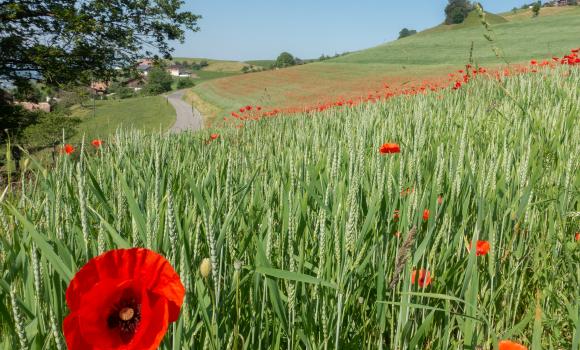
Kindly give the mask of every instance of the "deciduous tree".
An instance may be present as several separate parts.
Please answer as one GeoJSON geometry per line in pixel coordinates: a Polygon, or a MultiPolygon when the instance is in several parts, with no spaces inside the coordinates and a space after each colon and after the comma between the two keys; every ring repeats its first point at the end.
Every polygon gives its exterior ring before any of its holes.
{"type": "Polygon", "coordinates": [[[296,63],[295,59],[291,54],[287,52],[282,52],[278,57],[275,64],[275,67],[279,68],[283,68],[295,65],[296,63]]]}
{"type": "Polygon", "coordinates": [[[445,9],[445,13],[446,17],[445,22],[447,24],[455,24],[462,23],[468,15],[471,10],[473,9],[473,5],[467,0],[449,0],[449,2],[445,9]]]}
{"type": "Polygon", "coordinates": [[[170,41],[183,41],[185,30],[198,31],[196,24],[200,17],[181,9],[182,1],[174,0],[1,0],[0,5],[0,79],[18,86],[28,84],[30,80],[41,80],[50,85],[58,85],[73,81],[96,79],[106,79],[115,74],[117,68],[131,68],[139,57],[158,55],[169,58],[172,51],[170,41]]]}

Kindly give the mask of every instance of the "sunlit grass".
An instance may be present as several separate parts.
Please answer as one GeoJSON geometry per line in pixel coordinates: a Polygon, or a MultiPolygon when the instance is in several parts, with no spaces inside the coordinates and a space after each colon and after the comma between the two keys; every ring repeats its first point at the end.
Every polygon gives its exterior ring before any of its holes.
{"type": "Polygon", "coordinates": [[[161,349],[346,349],[491,349],[499,339],[512,339],[535,349],[577,349],[580,336],[580,245],[573,239],[580,223],[580,123],[580,71],[560,68],[549,72],[512,77],[501,83],[481,77],[457,90],[333,109],[326,112],[265,119],[239,129],[219,130],[220,138],[208,143],[208,133],[171,135],[119,132],[97,152],[87,145],[81,158],[61,156],[54,170],[37,166],[5,195],[0,213],[2,234],[0,294],[1,348],[14,349],[22,342],[51,349],[63,344],[60,325],[67,314],[63,293],[71,276],[91,257],[118,246],[146,246],[167,256],[181,276],[187,291],[180,321],[170,328],[161,349]],[[423,289],[411,285],[411,271],[424,268],[432,273],[433,282],[423,289]],[[466,248],[477,239],[490,241],[490,254],[478,257],[466,248]],[[377,148],[386,141],[400,144],[401,154],[380,155],[377,148]],[[211,258],[212,272],[204,262],[205,280],[198,271],[204,258],[211,258]],[[431,213],[427,222],[422,219],[425,208],[431,213]]]}

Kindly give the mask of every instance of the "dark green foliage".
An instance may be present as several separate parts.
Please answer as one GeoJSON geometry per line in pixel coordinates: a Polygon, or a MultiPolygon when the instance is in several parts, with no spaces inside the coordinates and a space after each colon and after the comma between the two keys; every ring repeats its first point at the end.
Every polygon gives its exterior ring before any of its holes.
{"type": "Polygon", "coordinates": [[[14,106],[0,101],[0,123],[2,126],[2,130],[0,130],[0,144],[6,143],[8,136],[14,140],[18,140],[23,130],[27,127],[37,122],[38,117],[38,113],[30,112],[18,106],[14,106]]]}
{"type": "Polygon", "coordinates": [[[14,89],[13,96],[16,101],[26,101],[31,102],[38,103],[42,101],[46,95],[37,84],[29,83],[31,84],[23,84],[14,89]]]}
{"type": "Polygon", "coordinates": [[[144,93],[152,95],[157,95],[171,90],[173,79],[171,75],[161,66],[156,66],[151,69],[147,77],[147,83],[144,88],[144,93]]]}
{"type": "Polygon", "coordinates": [[[282,52],[278,57],[276,61],[275,66],[277,68],[283,68],[296,65],[296,61],[294,57],[289,53],[287,52],[282,52]]]}
{"type": "Polygon", "coordinates": [[[449,2],[445,9],[445,13],[446,17],[445,22],[447,24],[455,24],[462,23],[468,15],[471,10],[473,9],[473,5],[467,0],[449,0],[449,2]]]}
{"type": "Polygon", "coordinates": [[[532,8],[533,16],[534,17],[540,16],[539,15],[541,7],[541,3],[539,2],[538,2],[534,4],[532,8]]]}
{"type": "Polygon", "coordinates": [[[53,146],[62,140],[63,131],[69,138],[76,133],[76,126],[80,123],[80,119],[71,117],[58,113],[50,113],[38,112],[36,123],[29,126],[23,130],[22,134],[21,143],[27,146],[28,149],[32,151],[53,146]]]}
{"type": "Polygon", "coordinates": [[[139,57],[152,55],[151,49],[168,58],[172,50],[168,42],[175,40],[183,42],[185,30],[197,31],[196,23],[199,17],[189,12],[181,11],[182,1],[127,0],[119,1],[88,0],[82,1],[60,0],[37,0],[19,1],[11,0],[0,2],[0,78],[19,86],[26,84],[31,79],[44,81],[49,85],[56,85],[81,80],[106,79],[117,74],[116,68],[131,68],[139,57]]]}
{"type": "Polygon", "coordinates": [[[411,30],[407,28],[403,28],[399,33],[399,37],[398,39],[404,38],[415,34],[418,32],[415,30],[411,30]]]}
{"type": "Polygon", "coordinates": [[[135,96],[135,94],[134,90],[119,82],[114,82],[109,86],[108,91],[109,93],[114,94],[114,97],[121,99],[129,98],[135,96]]]}
{"type": "Polygon", "coordinates": [[[177,87],[178,89],[182,89],[192,87],[195,85],[195,84],[192,78],[187,77],[185,78],[179,78],[177,82],[177,87]]]}

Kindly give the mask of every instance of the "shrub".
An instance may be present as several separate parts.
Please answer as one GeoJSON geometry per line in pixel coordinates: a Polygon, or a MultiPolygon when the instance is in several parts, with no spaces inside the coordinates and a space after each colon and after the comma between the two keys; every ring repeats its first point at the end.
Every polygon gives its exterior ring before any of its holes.
{"type": "Polygon", "coordinates": [[[29,149],[36,150],[52,146],[59,143],[62,139],[63,132],[69,138],[76,133],[76,126],[80,123],[80,119],[67,116],[61,113],[54,113],[37,112],[37,118],[36,123],[27,127],[23,130],[21,142],[29,149]]]}
{"type": "Polygon", "coordinates": [[[415,30],[411,30],[407,28],[403,28],[399,33],[399,37],[398,39],[404,38],[410,36],[411,36],[417,33],[417,31],[415,30]]]}
{"type": "Polygon", "coordinates": [[[177,82],[177,87],[178,89],[182,89],[192,87],[195,85],[194,80],[188,77],[186,78],[179,78],[177,82]]]}
{"type": "Polygon", "coordinates": [[[112,83],[108,90],[111,93],[117,98],[122,99],[130,98],[135,96],[135,94],[134,90],[121,83],[117,82],[113,82],[115,83],[112,83]]]}

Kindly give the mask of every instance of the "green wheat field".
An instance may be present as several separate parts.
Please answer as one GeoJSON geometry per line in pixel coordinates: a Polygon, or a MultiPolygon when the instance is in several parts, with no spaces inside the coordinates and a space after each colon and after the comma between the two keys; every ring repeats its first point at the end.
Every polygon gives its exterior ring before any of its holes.
{"type": "Polygon", "coordinates": [[[46,167],[32,157],[26,163],[29,173],[16,181],[18,190],[3,192],[0,210],[0,349],[66,349],[61,327],[66,314],[65,291],[72,276],[92,257],[112,248],[145,246],[166,256],[180,275],[187,292],[179,321],[171,325],[160,349],[497,349],[497,341],[510,338],[534,349],[580,349],[580,243],[574,239],[580,223],[580,70],[570,66],[502,79],[478,78],[459,89],[333,109],[320,113],[276,117],[246,124],[243,128],[174,135],[120,129],[96,151],[88,141],[72,155],[58,155],[55,167],[46,167]],[[410,281],[413,270],[429,270],[432,281],[422,287],[410,281]],[[469,246],[478,240],[490,241],[490,253],[479,257],[469,246]],[[377,150],[386,141],[400,144],[400,154],[382,154],[377,150]],[[209,257],[212,271],[203,277],[199,265],[209,257]],[[219,132],[219,138],[208,142],[210,132],[219,132]]]}

